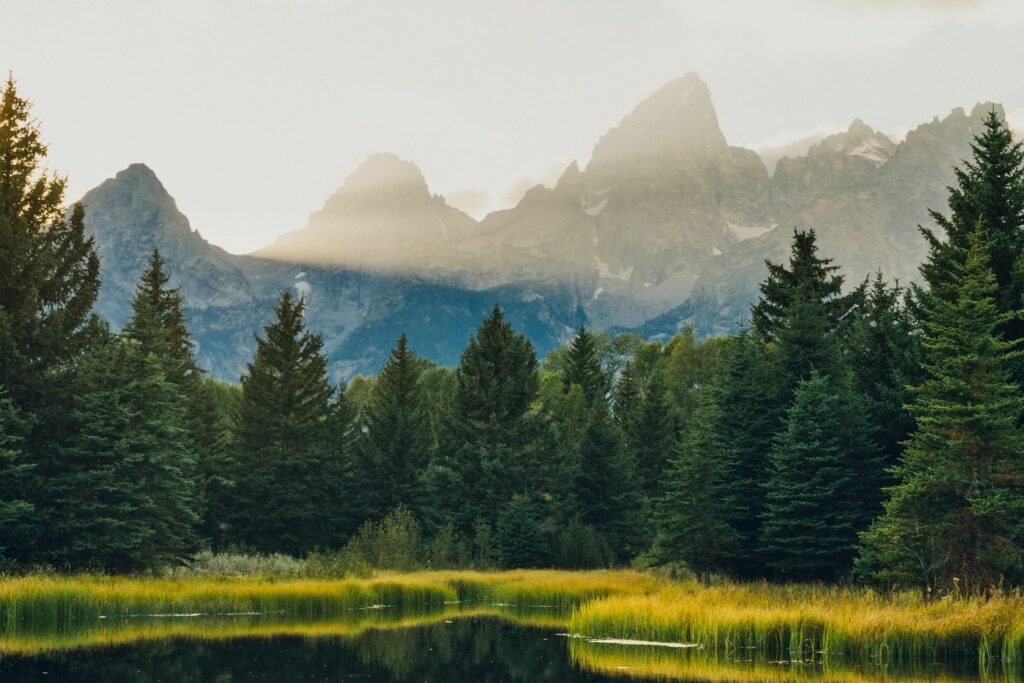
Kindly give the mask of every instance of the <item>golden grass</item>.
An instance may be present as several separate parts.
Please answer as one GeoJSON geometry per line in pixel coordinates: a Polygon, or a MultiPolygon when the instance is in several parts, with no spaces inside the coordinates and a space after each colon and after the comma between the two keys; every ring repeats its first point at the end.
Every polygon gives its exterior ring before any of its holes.
{"type": "Polygon", "coordinates": [[[883,596],[863,590],[806,586],[728,585],[705,589],[693,583],[675,585],[651,595],[617,595],[582,605],[571,617],[570,630],[589,636],[655,641],[698,643],[713,652],[755,651],[775,659],[820,659],[827,665],[907,666],[924,663],[976,662],[980,668],[1021,668],[1024,625],[1024,601],[1016,597],[923,603],[915,594],[883,596]]]}
{"type": "Polygon", "coordinates": [[[947,672],[957,669],[1014,674],[1024,669],[1024,600],[1015,597],[923,603],[916,594],[884,595],[852,588],[728,584],[707,588],[694,583],[679,583],[632,571],[559,572],[555,571],[474,572],[451,571],[383,574],[368,579],[224,578],[160,579],[85,576],[69,577],[33,576],[0,580],[0,652],[29,652],[165,637],[229,638],[256,635],[351,635],[367,628],[400,628],[454,616],[493,616],[599,638],[699,643],[701,654],[573,643],[573,654],[582,665],[602,670],[627,666],[638,674],[723,681],[726,672],[735,674],[730,680],[823,680],[862,681],[885,671],[920,671],[941,663],[947,672]],[[203,618],[155,618],[151,615],[199,613],[203,618]],[[791,660],[812,663],[781,667],[770,662],[791,660]],[[366,611],[359,608],[387,604],[390,610],[366,611]]]}

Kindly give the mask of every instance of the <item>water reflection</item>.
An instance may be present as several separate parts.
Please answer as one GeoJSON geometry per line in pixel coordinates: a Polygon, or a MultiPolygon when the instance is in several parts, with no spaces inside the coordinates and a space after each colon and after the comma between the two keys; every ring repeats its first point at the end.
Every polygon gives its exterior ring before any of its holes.
{"type": "Polygon", "coordinates": [[[238,615],[227,617],[101,619],[58,628],[10,626],[0,633],[0,681],[141,682],[175,683],[189,681],[353,681],[443,683],[544,681],[581,682],[645,680],[836,683],[1021,681],[1014,666],[1007,672],[996,665],[979,673],[975,662],[964,662],[960,668],[924,664],[912,670],[843,667],[841,662],[771,662],[753,652],[716,653],[698,649],[688,650],[589,643],[586,639],[559,636],[569,618],[566,612],[550,608],[521,609],[495,606],[448,605],[419,611],[355,610],[320,620],[289,618],[288,614],[238,615]]]}

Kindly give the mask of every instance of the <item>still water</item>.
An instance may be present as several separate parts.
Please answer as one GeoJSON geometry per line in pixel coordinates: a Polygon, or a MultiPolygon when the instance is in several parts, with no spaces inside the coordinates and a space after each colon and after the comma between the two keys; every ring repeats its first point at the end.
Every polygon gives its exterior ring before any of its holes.
{"type": "MultiPolygon", "coordinates": [[[[268,681],[371,681],[379,683],[618,682],[645,680],[701,681],[898,683],[983,680],[979,673],[929,665],[909,672],[836,668],[814,663],[760,661],[753,657],[713,655],[702,650],[594,643],[560,633],[566,615],[550,610],[511,610],[492,607],[477,608],[460,607],[417,614],[398,614],[389,610],[361,611],[321,621],[289,621],[286,615],[242,615],[226,618],[195,616],[101,620],[56,630],[0,631],[0,682],[11,683],[42,681],[77,683],[150,683],[268,681]]],[[[1000,676],[985,676],[984,680],[1008,680],[1000,676]]]]}

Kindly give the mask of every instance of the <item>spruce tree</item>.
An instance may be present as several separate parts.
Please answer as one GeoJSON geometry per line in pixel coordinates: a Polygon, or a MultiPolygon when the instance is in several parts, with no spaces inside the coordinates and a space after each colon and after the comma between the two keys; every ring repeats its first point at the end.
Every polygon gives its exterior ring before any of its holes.
{"type": "Polygon", "coordinates": [[[902,451],[902,444],[913,429],[913,419],[906,407],[909,398],[907,387],[920,382],[921,345],[917,324],[904,291],[898,286],[889,286],[879,272],[867,290],[865,302],[855,316],[848,339],[845,344],[847,362],[856,380],[856,390],[868,401],[871,421],[876,427],[876,437],[887,467],[895,466],[902,451]]]}
{"type": "Polygon", "coordinates": [[[195,464],[181,425],[183,408],[176,387],[165,379],[162,368],[153,355],[144,353],[133,340],[113,339],[90,352],[80,364],[78,390],[69,411],[75,430],[46,469],[48,498],[39,508],[47,522],[42,541],[47,560],[56,566],[124,571],[136,571],[161,567],[178,560],[196,548],[195,484],[191,476],[195,464]]]}
{"type": "Polygon", "coordinates": [[[655,372],[644,387],[639,405],[633,419],[625,423],[623,430],[625,444],[636,467],[640,486],[644,495],[652,502],[663,494],[663,476],[678,440],[678,430],[673,409],[669,402],[661,373],[655,372]]]}
{"type": "Polygon", "coordinates": [[[635,470],[635,465],[623,448],[620,434],[602,397],[592,404],[589,420],[578,445],[578,468],[574,487],[579,521],[596,529],[602,533],[618,559],[623,560],[642,549],[644,541],[640,536],[646,513],[635,470]]]}
{"type": "Polygon", "coordinates": [[[857,497],[861,492],[858,480],[857,454],[851,452],[843,424],[846,411],[839,395],[827,379],[813,371],[811,376],[799,384],[792,404],[787,413],[785,428],[776,438],[771,453],[771,469],[766,488],[766,505],[762,535],[768,565],[780,576],[790,579],[833,579],[849,568],[863,517],[857,497]]]}
{"type": "MultiPolygon", "coordinates": [[[[99,290],[99,260],[92,240],[84,235],[84,211],[79,204],[68,210],[64,203],[65,178],[46,172],[46,149],[27,100],[18,95],[13,78],[8,78],[0,98],[0,381],[25,427],[20,446],[25,463],[37,466],[19,481],[25,486],[12,497],[36,504],[38,513],[29,520],[40,534],[49,523],[37,508],[50,496],[43,467],[71,429],[67,407],[75,392],[73,366],[101,334],[101,325],[91,311],[99,290]]],[[[36,560],[30,530],[18,547],[17,554],[22,560],[36,560]]]]}
{"type": "Polygon", "coordinates": [[[998,281],[990,265],[991,233],[979,221],[964,257],[950,260],[951,279],[945,285],[922,295],[926,379],[915,391],[916,401],[910,406],[917,424],[895,473],[898,482],[891,490],[882,516],[865,536],[860,568],[886,582],[915,583],[924,589],[949,588],[958,580],[960,590],[979,592],[988,590],[1020,567],[1020,520],[1024,507],[1024,436],[1019,426],[1024,404],[1019,385],[1011,379],[1012,364],[1019,356],[1016,343],[1003,339],[998,331],[1015,312],[999,312],[998,281]]]}
{"type": "Polygon", "coordinates": [[[329,547],[339,542],[338,497],[330,495],[335,485],[326,475],[332,471],[332,452],[328,445],[327,426],[333,390],[328,382],[322,337],[307,330],[303,320],[305,303],[285,290],[275,311],[275,320],[264,328],[264,336],[256,336],[257,346],[255,356],[242,379],[242,396],[237,427],[235,493],[237,507],[231,520],[236,540],[256,550],[302,554],[316,547],[329,547]]]}
{"type": "Polygon", "coordinates": [[[542,513],[538,504],[528,496],[516,495],[511,498],[502,509],[496,520],[495,541],[500,551],[503,566],[510,569],[544,567],[549,561],[548,537],[541,523],[542,513]]]}
{"type": "Polygon", "coordinates": [[[778,341],[786,328],[792,328],[793,306],[804,303],[815,304],[820,309],[820,315],[827,329],[833,329],[849,312],[857,300],[857,293],[842,295],[843,276],[836,274],[839,268],[831,259],[819,257],[815,230],[808,231],[794,230],[789,266],[766,261],[769,277],[761,283],[759,301],[752,309],[753,330],[762,341],[778,341]]]}
{"type": "Polygon", "coordinates": [[[767,503],[765,492],[770,470],[770,453],[775,435],[782,424],[784,405],[779,395],[775,357],[767,348],[757,342],[749,328],[741,327],[739,333],[725,346],[721,368],[708,387],[708,399],[716,405],[709,415],[715,437],[711,442],[727,450],[719,459],[731,465],[726,477],[736,503],[727,510],[727,522],[737,535],[737,541],[727,561],[726,571],[744,578],[764,576],[765,567],[760,547],[761,527],[767,503]]]}
{"type": "Polygon", "coordinates": [[[657,530],[653,553],[662,561],[682,561],[707,583],[711,573],[727,569],[741,537],[728,521],[737,517],[738,500],[730,478],[736,467],[731,460],[733,453],[718,430],[719,420],[717,413],[720,409],[709,392],[702,392],[689,430],[671,459],[664,484],[664,495],[657,500],[655,509],[657,530]]]}
{"type": "Polygon", "coordinates": [[[594,335],[582,326],[570,344],[565,360],[565,366],[563,370],[563,383],[566,392],[574,384],[580,386],[588,403],[592,403],[596,400],[606,400],[609,386],[609,381],[602,366],[601,358],[594,335]]]}
{"type": "Polygon", "coordinates": [[[420,384],[421,366],[415,352],[409,347],[406,335],[402,334],[379,373],[365,411],[360,449],[363,465],[370,478],[363,485],[369,497],[366,513],[370,519],[380,519],[399,505],[403,505],[416,515],[422,514],[427,501],[422,478],[429,460],[431,441],[429,419],[420,384]]]}
{"type": "Polygon", "coordinates": [[[25,541],[25,524],[33,510],[33,505],[19,496],[24,490],[24,480],[30,469],[24,461],[24,455],[21,450],[21,435],[25,428],[10,400],[5,397],[5,392],[0,389],[0,567],[7,556],[7,549],[25,541]]]}
{"type": "MultiPolygon", "coordinates": [[[[28,101],[18,95],[13,78],[8,78],[0,100],[0,336],[0,385],[6,386],[16,407],[33,414],[44,405],[54,405],[67,397],[67,365],[82,354],[97,331],[91,311],[99,290],[99,261],[92,239],[84,236],[84,210],[77,204],[69,212],[64,205],[65,178],[44,172],[47,149],[31,116],[28,101]]],[[[54,433],[45,419],[36,421],[36,434],[54,433]]],[[[35,435],[30,435],[27,447],[34,448],[35,435]]]]}
{"type": "Polygon", "coordinates": [[[456,384],[452,408],[443,433],[440,454],[447,473],[443,491],[435,492],[435,503],[456,516],[461,531],[468,534],[477,519],[493,523],[496,513],[517,493],[535,493],[537,487],[546,483],[536,444],[539,426],[531,408],[539,389],[537,361],[533,346],[521,333],[517,333],[505,319],[501,309],[496,305],[488,318],[483,321],[463,352],[456,373],[456,384]]]}
{"type": "Polygon", "coordinates": [[[194,356],[194,345],[187,327],[183,300],[178,289],[169,287],[169,278],[164,271],[164,262],[158,250],[154,250],[146,269],[142,274],[131,304],[132,315],[125,327],[125,335],[136,340],[144,351],[155,355],[165,367],[167,379],[186,391],[194,388],[201,378],[201,373],[194,356]]]}

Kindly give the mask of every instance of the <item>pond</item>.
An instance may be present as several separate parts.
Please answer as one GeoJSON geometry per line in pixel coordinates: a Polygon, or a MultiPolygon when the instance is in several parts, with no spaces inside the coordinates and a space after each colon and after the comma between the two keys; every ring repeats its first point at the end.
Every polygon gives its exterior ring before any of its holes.
{"type": "Polygon", "coordinates": [[[818,662],[799,663],[759,661],[754,654],[711,655],[700,648],[675,648],[651,645],[597,643],[563,633],[565,614],[552,608],[515,609],[498,606],[450,606],[443,609],[412,613],[389,609],[355,610],[345,616],[319,620],[291,620],[285,615],[238,615],[214,618],[200,615],[148,616],[131,619],[102,619],[54,630],[10,630],[0,635],[0,681],[11,683],[38,681],[126,683],[133,682],[340,681],[467,683],[556,681],[569,683],[651,680],[704,681],[857,681],[980,681],[978,673],[931,666],[908,672],[825,668],[818,662]]]}

